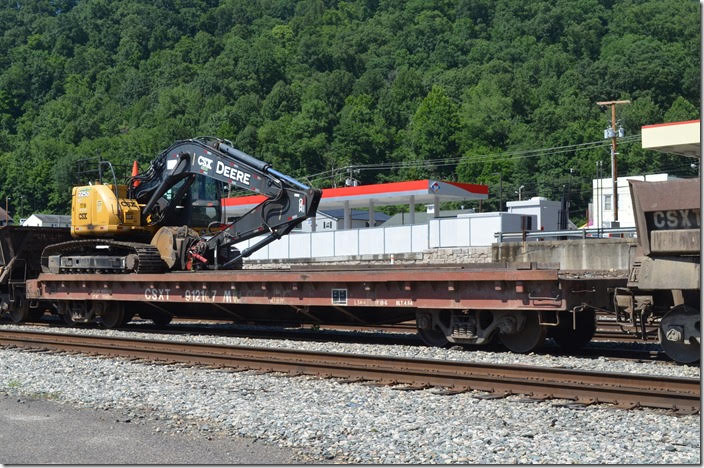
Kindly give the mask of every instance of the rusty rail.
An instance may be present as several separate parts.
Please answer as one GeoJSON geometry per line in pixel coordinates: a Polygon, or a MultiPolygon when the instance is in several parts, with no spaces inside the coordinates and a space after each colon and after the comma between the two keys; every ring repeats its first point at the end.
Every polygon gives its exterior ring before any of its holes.
{"type": "MultiPolygon", "coordinates": [[[[150,324],[131,323],[119,329],[128,332],[137,332],[145,334],[174,335],[188,335],[277,339],[291,339],[297,341],[314,341],[347,343],[425,346],[415,332],[415,326],[409,331],[406,323],[388,326],[351,326],[321,325],[318,330],[311,329],[310,325],[290,328],[281,327],[267,328],[258,328],[245,325],[232,325],[232,321],[221,321],[198,319],[199,323],[191,323],[196,320],[179,318],[166,327],[156,327],[150,324]],[[383,330],[388,333],[360,333],[366,331],[376,331],[383,330]],[[211,328],[210,325],[223,325],[223,328],[211,328]]],[[[578,357],[601,357],[609,359],[648,361],[672,361],[660,351],[653,349],[643,349],[604,347],[599,347],[600,341],[624,342],[629,340],[593,340],[592,346],[568,354],[578,357]]],[[[49,330],[53,328],[64,329],[69,327],[61,322],[38,322],[31,325],[40,329],[49,330]]],[[[468,346],[467,352],[477,349],[496,352],[507,352],[500,345],[488,346],[468,346]]],[[[538,354],[561,354],[561,349],[557,346],[550,346],[547,342],[545,347],[535,351],[538,354]]],[[[100,328],[94,324],[84,324],[79,328],[91,330],[100,328]]],[[[654,347],[656,342],[650,342],[654,347]]]]}
{"type": "Polygon", "coordinates": [[[149,340],[0,330],[0,345],[78,352],[115,356],[219,366],[224,367],[375,381],[384,384],[406,384],[418,387],[445,387],[455,391],[481,390],[501,394],[527,394],[540,399],[554,398],[574,400],[581,404],[609,403],[628,408],[639,407],[665,408],[685,412],[698,412],[700,407],[700,384],[698,379],[606,373],[526,366],[516,366],[450,361],[403,359],[390,357],[229,346],[149,340]]]}

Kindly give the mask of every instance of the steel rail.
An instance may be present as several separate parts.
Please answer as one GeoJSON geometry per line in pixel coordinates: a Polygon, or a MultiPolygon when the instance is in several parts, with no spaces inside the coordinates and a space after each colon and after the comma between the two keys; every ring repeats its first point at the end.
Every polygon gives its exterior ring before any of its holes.
{"type": "Polygon", "coordinates": [[[501,394],[527,394],[539,399],[553,398],[574,400],[581,404],[609,403],[628,408],[639,407],[665,408],[685,412],[697,412],[700,408],[700,383],[698,379],[593,372],[555,368],[448,361],[407,359],[377,356],[202,344],[170,342],[166,341],[0,330],[0,345],[78,352],[104,355],[219,366],[223,367],[376,381],[381,384],[406,384],[422,388],[432,386],[449,388],[458,391],[478,390],[501,394]]]}
{"type": "MultiPolygon", "coordinates": [[[[210,323],[190,324],[188,320],[178,319],[166,327],[157,327],[151,324],[131,323],[116,330],[154,335],[186,335],[259,338],[268,339],[288,339],[296,341],[314,341],[348,343],[418,346],[426,346],[416,333],[397,331],[392,332],[388,329],[381,328],[387,333],[363,333],[367,331],[377,331],[379,327],[352,326],[348,328],[338,329],[334,326],[321,325],[319,330],[302,327],[283,328],[249,328],[245,325],[235,325],[231,328],[209,328],[210,323]]],[[[596,346],[565,353],[559,346],[546,343],[544,347],[533,352],[542,355],[569,355],[577,357],[601,357],[610,359],[648,361],[672,361],[659,350],[619,348],[599,348],[598,345],[604,342],[626,342],[631,340],[614,338],[593,340],[592,344],[596,346]]],[[[499,352],[507,352],[507,350],[497,345],[468,345],[462,347],[468,352],[475,350],[499,352]]],[[[71,328],[63,323],[38,322],[31,325],[44,330],[71,328]]],[[[88,330],[100,329],[97,324],[84,324],[81,328],[88,330]]],[[[222,321],[221,325],[232,325],[231,321],[222,321]]],[[[657,344],[651,341],[646,343],[653,345],[657,344]]]]}
{"type": "MultiPolygon", "coordinates": [[[[359,332],[383,332],[395,335],[408,335],[409,338],[417,335],[417,329],[415,323],[405,322],[394,324],[346,324],[324,323],[320,324],[304,322],[297,326],[280,327],[295,331],[303,331],[315,327],[320,330],[359,332]]],[[[222,320],[198,318],[189,318],[179,317],[171,322],[169,326],[165,327],[150,328],[142,331],[148,332],[157,331],[161,333],[211,333],[226,336],[242,336],[241,332],[228,333],[225,329],[218,331],[199,328],[208,325],[240,325],[230,320],[222,320]]],[[[604,326],[598,322],[592,341],[635,342],[657,344],[657,335],[651,335],[651,339],[646,341],[636,335],[623,330],[615,324],[608,324],[604,326]]],[[[139,331],[140,325],[132,323],[124,325],[121,329],[139,331]]],[[[50,327],[54,322],[31,322],[31,326],[44,327],[50,327]]],[[[275,326],[264,322],[259,324],[263,326],[275,326]]],[[[253,332],[258,336],[264,332],[253,332]]],[[[4,323],[1,318],[0,323],[4,323]]]]}

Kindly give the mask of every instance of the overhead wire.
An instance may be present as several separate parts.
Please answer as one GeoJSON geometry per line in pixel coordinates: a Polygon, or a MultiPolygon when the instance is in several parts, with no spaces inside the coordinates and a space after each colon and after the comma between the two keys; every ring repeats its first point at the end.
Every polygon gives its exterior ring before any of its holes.
{"type": "MultiPolygon", "coordinates": [[[[509,151],[505,152],[479,155],[468,157],[464,156],[460,157],[430,159],[417,161],[411,160],[386,162],[373,164],[351,165],[344,166],[304,176],[308,182],[331,177],[352,171],[357,172],[373,170],[380,171],[397,169],[434,168],[455,165],[461,162],[470,163],[482,162],[488,159],[498,159],[504,161],[568,153],[610,146],[611,142],[607,140],[600,140],[585,143],[527,150],[509,151]]],[[[619,140],[620,144],[628,144],[640,141],[640,134],[625,137],[619,140]]]]}
{"type": "MultiPolygon", "coordinates": [[[[529,158],[587,151],[594,149],[607,148],[611,146],[611,140],[600,140],[584,143],[526,150],[521,150],[471,156],[432,159],[417,161],[392,161],[373,164],[350,165],[319,172],[305,177],[310,182],[321,179],[333,178],[350,171],[358,172],[375,170],[379,172],[402,169],[435,168],[455,165],[461,162],[470,163],[477,163],[489,160],[509,161],[529,158]]],[[[572,176],[574,178],[573,187],[570,187],[570,195],[585,197],[594,192],[592,187],[581,189],[584,184],[584,178],[592,179],[592,174],[578,173],[572,176]]],[[[697,177],[688,171],[692,170],[688,163],[663,165],[657,170],[677,175],[697,177]]],[[[524,186],[524,193],[533,191],[546,186],[545,181],[531,180],[520,184],[524,186]]],[[[640,133],[619,139],[619,145],[627,145],[640,142],[641,137],[640,133]]],[[[552,184],[552,191],[559,190],[559,186],[569,182],[566,180],[554,180],[552,184]]],[[[508,193],[516,188],[519,184],[512,184],[503,187],[508,193]]],[[[630,171],[620,177],[639,175],[635,173],[640,171],[630,171]]],[[[582,211],[582,208],[572,207],[569,212],[582,211]]]]}

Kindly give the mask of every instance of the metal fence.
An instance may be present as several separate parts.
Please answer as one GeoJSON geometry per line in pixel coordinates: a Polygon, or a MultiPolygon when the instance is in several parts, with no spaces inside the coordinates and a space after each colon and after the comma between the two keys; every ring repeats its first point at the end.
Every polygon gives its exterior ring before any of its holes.
{"type": "Polygon", "coordinates": [[[547,231],[496,232],[494,235],[498,243],[506,241],[525,240],[559,240],[564,238],[577,239],[599,238],[622,237],[627,237],[632,238],[636,237],[636,231],[635,227],[625,227],[621,228],[595,228],[571,230],[547,231]]]}

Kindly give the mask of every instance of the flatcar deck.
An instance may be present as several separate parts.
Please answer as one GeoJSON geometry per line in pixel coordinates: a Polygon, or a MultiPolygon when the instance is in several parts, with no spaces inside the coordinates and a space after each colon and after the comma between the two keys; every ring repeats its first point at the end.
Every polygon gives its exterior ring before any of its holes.
{"type": "Polygon", "coordinates": [[[35,280],[27,281],[27,298],[59,301],[68,300],[133,301],[163,303],[204,303],[224,305],[247,304],[258,305],[368,307],[513,310],[524,309],[547,310],[566,310],[581,303],[593,303],[595,295],[603,294],[604,286],[622,286],[625,282],[625,275],[561,275],[559,270],[554,268],[543,269],[534,264],[518,265],[488,264],[481,268],[443,267],[432,266],[409,268],[399,265],[394,268],[317,270],[253,270],[182,272],[159,274],[42,274],[35,280]]]}

